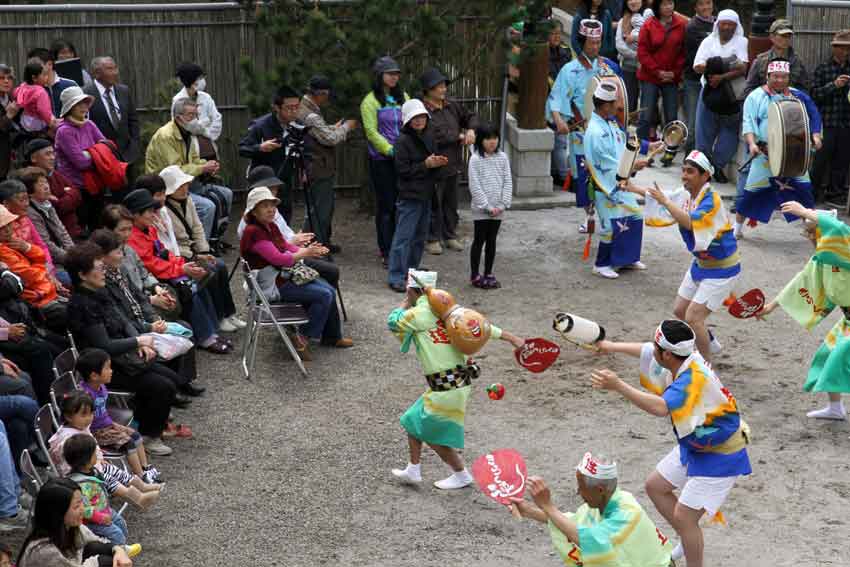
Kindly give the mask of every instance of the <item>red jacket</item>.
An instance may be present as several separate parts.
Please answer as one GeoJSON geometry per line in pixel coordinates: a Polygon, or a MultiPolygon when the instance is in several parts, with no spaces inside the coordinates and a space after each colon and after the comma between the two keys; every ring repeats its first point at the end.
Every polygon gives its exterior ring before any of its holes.
{"type": "Polygon", "coordinates": [[[640,65],[636,75],[639,80],[656,84],[661,84],[659,71],[671,71],[675,74],[674,84],[681,82],[685,59],[685,48],[684,43],[687,20],[678,13],[674,13],[670,28],[666,29],[656,17],[647,18],[639,34],[637,54],[640,65]]]}
{"type": "Polygon", "coordinates": [[[57,199],[53,204],[59,217],[69,234],[74,239],[79,238],[82,232],[77,215],[77,210],[80,206],[82,202],[82,197],[79,189],[73,185],[73,183],[55,169],[48,178],[48,182],[52,193],[57,199]],[[64,190],[67,188],[71,189],[68,191],[64,190]]]}
{"type": "Polygon", "coordinates": [[[119,160],[117,148],[113,142],[108,140],[99,142],[85,150],[91,154],[93,168],[83,171],[84,188],[92,195],[99,195],[107,188],[113,191],[122,190],[126,185],[126,172],[128,164],[119,160]]]}
{"type": "Polygon", "coordinates": [[[134,226],[127,242],[139,256],[147,270],[159,280],[169,280],[185,276],[183,269],[185,259],[170,253],[159,240],[156,228],[152,226],[145,232],[134,226]]]}

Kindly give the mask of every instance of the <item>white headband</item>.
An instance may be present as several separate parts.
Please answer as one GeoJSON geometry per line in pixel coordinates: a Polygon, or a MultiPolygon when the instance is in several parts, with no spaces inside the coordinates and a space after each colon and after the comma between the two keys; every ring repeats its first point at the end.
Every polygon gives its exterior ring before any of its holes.
{"type": "Polygon", "coordinates": [[[601,38],[603,34],[602,26],[599,21],[591,18],[581,20],[579,34],[587,38],[601,38]]]}
{"type": "Polygon", "coordinates": [[[668,341],[662,330],[663,323],[658,326],[658,327],[655,333],[655,343],[661,348],[678,356],[687,357],[694,353],[695,345],[695,338],[674,344],[668,341]]]}
{"type": "Polygon", "coordinates": [[[617,90],[614,86],[609,83],[601,82],[596,88],[593,95],[594,97],[607,102],[614,102],[617,98],[617,90]]]}
{"type": "Polygon", "coordinates": [[[584,454],[580,464],[575,468],[584,476],[600,480],[606,480],[617,479],[618,474],[616,462],[609,464],[603,464],[596,460],[590,452],[584,454]]]}
{"type": "Polygon", "coordinates": [[[692,162],[700,167],[711,175],[715,174],[714,173],[714,168],[707,156],[701,152],[697,150],[693,150],[684,160],[692,162]]]}
{"type": "Polygon", "coordinates": [[[768,74],[776,72],[786,73],[790,73],[790,61],[773,61],[768,64],[767,72],[768,74]]]}

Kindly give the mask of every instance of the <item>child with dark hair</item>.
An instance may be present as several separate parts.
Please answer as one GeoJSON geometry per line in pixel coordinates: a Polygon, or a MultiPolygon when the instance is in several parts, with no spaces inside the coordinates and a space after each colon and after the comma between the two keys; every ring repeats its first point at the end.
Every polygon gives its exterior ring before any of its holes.
{"type": "Polygon", "coordinates": [[[493,274],[493,265],[495,257],[497,236],[505,210],[510,207],[512,199],[512,180],[510,166],[506,153],[499,149],[500,137],[498,128],[492,124],[486,123],[479,125],[476,133],[475,150],[470,157],[468,169],[469,187],[472,199],[471,207],[474,224],[474,239],[470,250],[471,266],[471,284],[477,288],[492,289],[501,287],[493,274]],[[480,259],[483,248],[485,252],[484,276],[479,273],[480,259]]]}
{"type": "Polygon", "coordinates": [[[89,348],[82,351],[77,360],[75,368],[82,380],[79,387],[93,399],[94,416],[90,428],[99,446],[126,454],[128,463],[133,473],[149,484],[154,484],[162,481],[160,474],[148,461],[141,435],[134,429],[114,422],[107,409],[107,400],[109,393],[106,386],[111,382],[112,374],[111,359],[108,353],[101,349],[89,348]]]}
{"type": "Polygon", "coordinates": [[[20,124],[23,129],[33,133],[46,131],[55,124],[50,96],[46,88],[49,81],[49,69],[38,60],[31,59],[24,68],[24,82],[13,91],[14,100],[23,111],[21,115],[20,124]]]}
{"type": "MultiPolygon", "coordinates": [[[[50,458],[59,470],[60,474],[67,475],[71,470],[71,465],[65,460],[64,446],[68,439],[79,434],[85,434],[93,439],[90,429],[93,417],[94,404],[92,398],[84,391],[76,390],[67,394],[60,403],[63,416],[63,424],[48,441],[50,458]]],[[[156,502],[163,484],[150,484],[122,469],[105,461],[100,448],[96,446],[97,466],[109,494],[121,497],[131,502],[141,509],[146,509],[156,502]]]]}
{"type": "Polygon", "coordinates": [[[12,567],[12,552],[10,547],[4,543],[0,543],[0,567],[12,567]]]}
{"type": "Polygon", "coordinates": [[[97,452],[98,446],[94,438],[81,432],[71,437],[64,443],[63,454],[71,469],[68,478],[79,484],[83,505],[83,521],[91,531],[117,545],[125,545],[128,532],[124,519],[111,508],[108,491],[101,475],[95,468],[98,458],[97,452]]]}

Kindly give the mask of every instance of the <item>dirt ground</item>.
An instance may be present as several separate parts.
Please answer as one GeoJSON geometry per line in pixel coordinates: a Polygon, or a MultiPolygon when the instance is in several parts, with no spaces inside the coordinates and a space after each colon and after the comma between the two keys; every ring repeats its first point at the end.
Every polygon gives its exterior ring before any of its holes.
{"type": "MultiPolygon", "coordinates": [[[[169,483],[161,504],[147,514],[129,513],[132,541],[142,541],[145,550],[136,565],[179,567],[222,565],[265,566],[399,566],[540,567],[559,565],[544,525],[517,520],[474,488],[444,494],[430,485],[449,471],[432,452],[424,453],[422,487],[411,488],[395,484],[389,469],[406,464],[406,439],[397,418],[425,389],[415,354],[401,355],[385,324],[387,314],[402,298],[387,288],[385,271],[376,257],[373,219],[356,210],[356,201],[340,201],[335,225],[349,322],[345,328],[357,343],[351,351],[321,350],[309,365],[310,377],[301,378],[270,331],[265,332],[253,381],[243,379],[237,357],[201,356],[201,378],[209,393],[178,416],[195,429],[195,440],[174,442],[175,455],[156,461],[169,483]]],[[[848,424],[816,422],[804,416],[826,400],[801,391],[810,360],[836,315],[809,334],[780,311],[769,322],[739,321],[722,312],[709,320],[724,347],[715,364],[724,383],[736,396],[754,435],[750,453],[754,473],[738,482],[723,510],[730,525],[706,527],[706,565],[740,565],[772,567],[850,565],[848,424]]],[[[511,446],[524,455],[530,473],[543,476],[551,485],[558,505],[565,511],[579,506],[573,469],[585,450],[602,451],[618,460],[621,488],[632,491],[664,532],[675,535],[653,509],[642,482],[675,443],[670,422],[641,412],[616,395],[590,389],[589,371],[608,366],[636,384],[637,360],[594,356],[563,342],[561,359],[543,375],[531,375],[517,366],[507,343],[489,344],[478,358],[483,370],[468,407],[465,457],[469,463],[487,450],[511,446]],[[508,388],[503,401],[489,401],[484,388],[497,380],[508,388]]],[[[643,257],[649,271],[626,273],[616,282],[593,277],[590,262],[581,262],[583,236],[577,233],[581,210],[563,208],[538,211],[508,211],[499,238],[495,272],[503,284],[502,290],[477,290],[468,285],[468,252],[425,257],[425,265],[440,272],[440,286],[453,292],[460,303],[480,310],[505,329],[524,336],[558,340],[550,324],[556,311],[569,311],[599,321],[614,340],[649,340],[659,320],[671,316],[672,301],[690,258],[675,228],[645,230],[643,257]]],[[[777,221],[750,232],[741,245],[744,269],[739,292],[757,286],[772,296],[802,267],[812,249],[796,227],[777,221]]],[[[471,241],[471,222],[466,212],[460,230],[471,241]]]]}

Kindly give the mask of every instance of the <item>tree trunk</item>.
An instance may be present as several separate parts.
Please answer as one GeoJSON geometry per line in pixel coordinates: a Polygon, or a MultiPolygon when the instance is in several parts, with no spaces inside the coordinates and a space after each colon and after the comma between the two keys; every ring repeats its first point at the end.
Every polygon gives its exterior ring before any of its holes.
{"type": "Polygon", "coordinates": [[[545,105],[548,94],[548,48],[545,42],[524,47],[528,52],[520,66],[518,117],[518,127],[525,129],[541,129],[546,127],[545,118],[545,105]]]}

